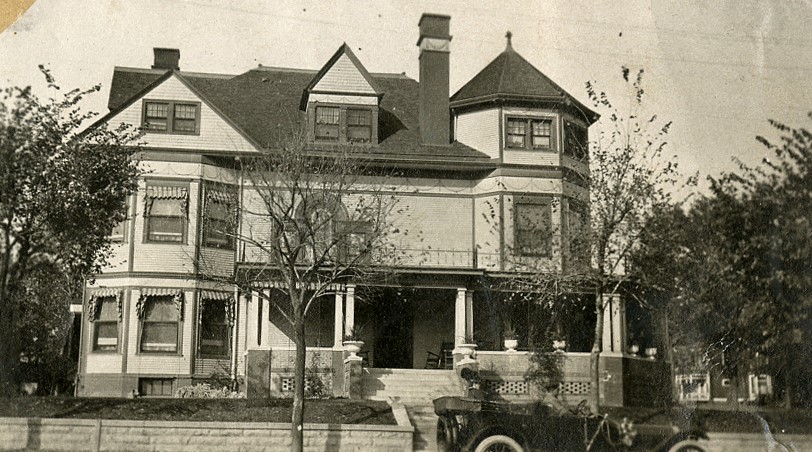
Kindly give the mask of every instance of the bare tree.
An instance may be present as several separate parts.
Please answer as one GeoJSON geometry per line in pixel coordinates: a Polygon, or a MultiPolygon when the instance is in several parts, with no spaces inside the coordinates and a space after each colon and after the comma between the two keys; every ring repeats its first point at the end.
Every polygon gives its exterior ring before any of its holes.
{"type": "MultiPolygon", "coordinates": [[[[303,138],[292,138],[279,148],[241,159],[241,175],[243,191],[239,227],[229,227],[227,222],[209,230],[235,238],[242,248],[245,262],[228,282],[235,285],[243,292],[270,299],[271,309],[276,309],[292,328],[295,347],[294,395],[291,434],[293,451],[302,451],[306,353],[305,334],[307,313],[319,298],[334,294],[346,284],[369,284],[396,264],[398,255],[394,238],[402,232],[394,226],[394,215],[404,214],[397,206],[396,188],[390,179],[391,171],[375,165],[363,145],[336,146],[326,151],[311,149],[303,138]],[[274,296],[258,288],[267,287],[271,282],[274,296]]],[[[215,275],[204,260],[200,267],[204,273],[215,275]]]]}

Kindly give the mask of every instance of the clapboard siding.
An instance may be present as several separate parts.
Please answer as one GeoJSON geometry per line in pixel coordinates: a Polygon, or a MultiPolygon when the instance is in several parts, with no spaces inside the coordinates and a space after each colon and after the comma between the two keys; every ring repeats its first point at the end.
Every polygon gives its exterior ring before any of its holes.
{"type": "Polygon", "coordinates": [[[180,80],[173,76],[145,94],[143,98],[136,101],[109,121],[110,125],[125,123],[140,127],[142,122],[143,99],[201,102],[199,135],[160,133],[146,133],[142,138],[145,146],[152,147],[189,149],[196,150],[200,149],[233,152],[247,152],[254,151],[255,147],[196,95],[183,84],[180,80]]]}
{"type": "Polygon", "coordinates": [[[322,78],[312,90],[316,91],[362,93],[374,94],[375,92],[347,55],[345,54],[340,57],[322,78]]]}
{"type": "Polygon", "coordinates": [[[460,114],[456,120],[456,129],[455,136],[456,140],[489,155],[492,158],[499,158],[499,109],[489,109],[485,110],[460,114]]]}
{"type": "Polygon", "coordinates": [[[234,251],[203,247],[201,250],[200,271],[205,275],[220,276],[230,276],[233,274],[235,253],[234,251]]]}
{"type": "MultiPolygon", "coordinates": [[[[129,227],[127,233],[127,241],[123,243],[112,243],[110,250],[110,254],[107,258],[107,262],[103,270],[105,272],[120,272],[127,271],[128,267],[129,241],[130,241],[129,232],[129,227]]],[[[130,220],[127,226],[132,227],[133,222],[130,220]]]]}
{"type": "Polygon", "coordinates": [[[122,355],[117,353],[95,353],[91,352],[87,354],[86,370],[85,373],[98,374],[117,374],[122,372],[122,355]]]}
{"type": "MultiPolygon", "coordinates": [[[[138,353],[138,336],[140,328],[140,320],[136,313],[136,302],[130,303],[130,310],[129,314],[130,322],[128,330],[128,348],[127,373],[138,374],[189,375],[191,368],[191,359],[194,342],[192,334],[192,328],[196,315],[193,301],[193,291],[185,290],[184,295],[184,319],[181,323],[182,331],[180,341],[182,351],[180,355],[170,355],[144,354],[138,353]]],[[[132,295],[132,300],[139,300],[140,290],[133,290],[132,295]]]]}
{"type": "Polygon", "coordinates": [[[134,225],[135,229],[135,254],[133,258],[135,271],[185,273],[193,274],[194,269],[196,234],[198,230],[198,212],[199,182],[190,182],[186,244],[145,243],[145,227],[144,216],[146,184],[142,181],[139,187],[138,202],[138,215],[134,225]]]}
{"type": "Polygon", "coordinates": [[[515,164],[535,165],[556,166],[560,165],[560,158],[558,152],[540,151],[529,151],[505,149],[503,159],[504,163],[515,164]]]}
{"type": "Polygon", "coordinates": [[[500,210],[500,201],[499,196],[489,196],[474,199],[474,209],[473,218],[475,230],[475,242],[478,255],[478,267],[483,268],[494,269],[499,267],[500,259],[500,231],[502,219],[499,214],[500,210]]]}

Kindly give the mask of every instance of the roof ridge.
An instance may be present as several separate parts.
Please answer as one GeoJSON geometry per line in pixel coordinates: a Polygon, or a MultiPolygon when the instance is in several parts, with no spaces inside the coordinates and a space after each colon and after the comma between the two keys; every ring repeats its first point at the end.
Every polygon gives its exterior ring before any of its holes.
{"type": "MultiPolygon", "coordinates": [[[[149,74],[162,75],[168,70],[166,69],[160,69],[142,68],[122,66],[114,66],[114,71],[149,74]]],[[[237,75],[235,74],[213,73],[193,71],[184,71],[176,70],[176,72],[188,77],[198,77],[221,78],[227,79],[235,77],[237,75]]]]}
{"type": "Polygon", "coordinates": [[[318,69],[289,68],[285,67],[275,66],[267,66],[260,64],[255,68],[249,69],[249,71],[267,71],[288,72],[299,73],[314,74],[318,72],[318,69]]]}

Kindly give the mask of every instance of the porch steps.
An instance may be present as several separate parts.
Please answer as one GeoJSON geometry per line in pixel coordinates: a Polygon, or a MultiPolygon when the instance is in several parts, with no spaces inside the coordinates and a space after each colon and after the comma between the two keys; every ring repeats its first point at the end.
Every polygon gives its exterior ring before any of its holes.
{"type": "Polygon", "coordinates": [[[463,395],[465,391],[461,381],[457,377],[454,370],[391,369],[364,369],[364,374],[362,382],[362,394],[364,398],[374,400],[383,400],[401,404],[405,407],[412,424],[415,428],[414,445],[414,451],[436,451],[436,427],[437,417],[434,413],[432,401],[436,398],[444,396],[463,395]]]}

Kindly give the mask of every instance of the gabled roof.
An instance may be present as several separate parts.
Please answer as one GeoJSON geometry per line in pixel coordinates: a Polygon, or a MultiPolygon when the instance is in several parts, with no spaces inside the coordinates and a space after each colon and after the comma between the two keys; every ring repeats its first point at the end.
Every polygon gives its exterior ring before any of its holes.
{"type": "Polygon", "coordinates": [[[469,106],[496,101],[515,101],[562,102],[566,105],[572,105],[585,114],[590,124],[598,119],[598,115],[561,88],[515,51],[509,41],[506,49],[452,96],[450,100],[450,108],[469,106]]]}
{"type": "Polygon", "coordinates": [[[375,80],[358,59],[347,44],[343,43],[323,67],[319,71],[306,88],[306,92],[313,92],[318,84],[342,56],[346,55],[360,74],[366,81],[377,95],[381,95],[382,93],[375,80]]]}
{"type": "MultiPolygon", "coordinates": [[[[261,66],[238,75],[227,75],[116,67],[107,106],[112,110],[100,122],[110,119],[174,73],[202,99],[238,131],[260,148],[273,149],[293,134],[302,131],[306,124],[306,115],[299,107],[303,92],[318,75],[319,71],[261,66]]],[[[400,74],[368,74],[379,93],[386,93],[379,105],[379,143],[368,150],[371,155],[382,160],[400,161],[472,163],[489,164],[490,156],[456,141],[449,146],[425,146],[421,143],[418,118],[419,98],[418,82],[400,74]]]]}

